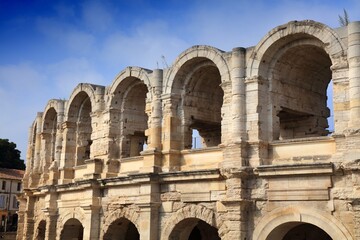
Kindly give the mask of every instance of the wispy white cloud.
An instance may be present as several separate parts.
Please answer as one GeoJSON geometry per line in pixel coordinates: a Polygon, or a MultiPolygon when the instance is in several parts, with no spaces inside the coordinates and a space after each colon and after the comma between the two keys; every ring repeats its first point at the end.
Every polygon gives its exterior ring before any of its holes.
{"type": "Polygon", "coordinates": [[[86,54],[91,52],[95,47],[95,42],[96,38],[92,34],[85,31],[79,30],[71,24],[65,23],[53,18],[38,18],[37,22],[38,30],[53,41],[56,42],[58,46],[63,47],[67,50],[74,54],[86,54]]]}
{"type": "Polygon", "coordinates": [[[172,34],[165,21],[156,20],[147,22],[139,26],[131,34],[126,34],[119,32],[109,35],[103,44],[102,53],[101,57],[106,62],[114,66],[139,66],[153,69],[159,67],[163,67],[162,56],[165,56],[166,60],[170,63],[175,59],[178,54],[188,48],[190,44],[174,34],[172,34]]]}
{"type": "Polygon", "coordinates": [[[27,141],[27,132],[32,120],[36,115],[37,111],[42,108],[42,101],[46,101],[49,96],[45,92],[49,92],[46,85],[43,84],[45,79],[42,73],[29,63],[22,63],[15,65],[0,65],[0,107],[1,111],[0,138],[10,138],[10,141],[17,143],[18,147],[22,152],[22,156],[25,157],[25,152],[27,141]]]}
{"type": "Polygon", "coordinates": [[[79,83],[92,83],[102,85],[110,84],[108,80],[107,82],[104,78],[88,60],[84,58],[68,58],[55,63],[49,64],[47,67],[47,73],[54,83],[57,91],[52,91],[56,94],[61,95],[60,98],[68,98],[72,91],[77,85],[79,83]]]}

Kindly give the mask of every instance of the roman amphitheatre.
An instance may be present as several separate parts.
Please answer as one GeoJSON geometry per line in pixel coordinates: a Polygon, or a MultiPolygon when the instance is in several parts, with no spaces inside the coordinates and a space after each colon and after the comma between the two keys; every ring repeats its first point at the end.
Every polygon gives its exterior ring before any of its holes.
{"type": "Polygon", "coordinates": [[[316,239],[351,240],[360,239],[360,28],[360,22],[352,22],[347,26],[334,29],[318,22],[308,20],[290,22],[272,29],[253,47],[236,47],[229,51],[223,51],[211,46],[193,46],[181,53],[169,68],[151,70],[138,67],[128,67],[122,70],[107,87],[85,83],[79,84],[66,100],[52,99],[44,106],[43,112],[38,113],[30,129],[27,157],[27,168],[24,179],[24,193],[20,198],[19,223],[17,239],[54,239],[192,240],[196,239],[211,240],[263,240],[316,239]],[[201,143],[195,147],[194,132],[198,132],[201,143]],[[330,83],[333,88],[333,95],[326,94],[330,83]],[[328,97],[334,104],[333,110],[327,106],[328,97]],[[328,120],[331,115],[334,119],[333,124],[328,120]]]}

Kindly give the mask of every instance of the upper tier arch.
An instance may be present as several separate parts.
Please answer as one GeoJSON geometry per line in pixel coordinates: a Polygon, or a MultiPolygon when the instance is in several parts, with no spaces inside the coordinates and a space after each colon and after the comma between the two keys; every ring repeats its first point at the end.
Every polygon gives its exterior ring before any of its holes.
{"type": "Polygon", "coordinates": [[[164,93],[169,95],[172,91],[173,86],[177,75],[182,66],[190,60],[197,58],[205,58],[212,61],[215,64],[219,71],[221,76],[221,81],[222,83],[230,81],[230,75],[229,64],[226,60],[223,55],[223,51],[213,47],[204,45],[198,45],[190,48],[181,53],[175,61],[170,69],[167,73],[164,79],[165,80],[164,85],[164,93]]]}
{"type": "Polygon", "coordinates": [[[90,100],[92,108],[92,111],[97,111],[96,107],[98,102],[102,100],[98,98],[103,98],[103,95],[105,87],[103,86],[85,83],[79,83],[75,88],[71,94],[66,107],[65,112],[66,116],[66,120],[69,120],[69,111],[73,101],[77,97],[79,93],[84,92],[86,93],[90,100]]]}
{"type": "Polygon", "coordinates": [[[252,77],[257,76],[266,77],[266,72],[269,66],[264,67],[264,65],[269,65],[272,57],[283,47],[297,40],[303,39],[314,38],[318,39],[322,44],[324,49],[331,59],[333,66],[337,65],[346,56],[347,52],[346,48],[338,35],[335,31],[324,24],[309,20],[305,20],[303,21],[292,21],[286,24],[278,26],[270,31],[256,46],[251,56],[247,70],[247,76],[252,77]]]}
{"type": "MultiPolygon", "coordinates": [[[[153,71],[144,68],[136,67],[127,67],[127,68],[120,72],[109,87],[107,91],[107,97],[108,95],[107,104],[107,108],[111,108],[112,100],[115,94],[114,94],[120,84],[124,84],[122,82],[126,79],[131,77],[136,78],[140,80],[145,84],[148,89],[148,93],[150,94],[150,98],[152,98],[151,91],[150,92],[151,86],[150,75],[153,71]]],[[[125,83],[124,82],[125,85],[121,87],[127,88],[125,83]]]]}

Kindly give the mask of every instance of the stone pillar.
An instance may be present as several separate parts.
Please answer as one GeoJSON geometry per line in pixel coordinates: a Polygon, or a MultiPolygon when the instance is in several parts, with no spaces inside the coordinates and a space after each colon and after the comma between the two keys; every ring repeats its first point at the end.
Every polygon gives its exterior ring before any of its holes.
{"type": "Polygon", "coordinates": [[[56,240],[57,228],[57,221],[58,217],[56,213],[57,212],[49,212],[48,215],[48,220],[46,222],[46,226],[45,239],[50,240],[56,240]]]}
{"type": "Polygon", "coordinates": [[[151,78],[152,94],[152,98],[150,115],[150,119],[148,128],[145,133],[148,137],[148,148],[140,154],[144,156],[144,165],[140,172],[157,172],[160,170],[161,162],[161,156],[160,152],[162,148],[161,140],[162,118],[162,103],[161,98],[162,88],[163,74],[163,70],[159,69],[155,69],[151,78]]]}
{"type": "Polygon", "coordinates": [[[98,206],[86,206],[88,207],[83,207],[86,216],[84,220],[85,222],[82,223],[84,228],[83,236],[83,240],[98,240],[100,236],[100,218],[99,213],[100,207],[98,206]]]}
{"type": "Polygon", "coordinates": [[[60,164],[62,146],[62,142],[63,138],[62,133],[62,124],[64,120],[64,101],[58,101],[57,106],[58,110],[57,115],[57,130],[56,134],[55,153],[55,161],[59,162],[60,164]]]}
{"type": "Polygon", "coordinates": [[[233,239],[247,239],[248,229],[249,229],[248,224],[250,223],[247,212],[251,209],[251,203],[248,199],[247,186],[248,178],[251,173],[252,169],[230,169],[232,170],[223,171],[222,174],[225,178],[226,184],[226,195],[219,205],[223,205],[226,209],[222,209],[224,222],[228,228],[228,231],[222,239],[230,240],[233,239]]]}
{"type": "Polygon", "coordinates": [[[162,167],[162,171],[168,172],[169,171],[175,171],[179,170],[180,166],[180,153],[182,133],[181,132],[181,120],[177,113],[177,106],[179,103],[181,98],[179,95],[167,94],[162,96],[163,106],[163,114],[162,137],[163,148],[162,150],[163,158],[162,167]]]}
{"type": "Polygon", "coordinates": [[[348,28],[348,52],[349,74],[349,86],[350,108],[350,121],[349,128],[359,128],[360,118],[360,21],[359,21],[349,23],[348,28]]]}
{"type": "Polygon", "coordinates": [[[26,224],[25,226],[26,221],[25,220],[26,216],[26,212],[27,200],[24,193],[21,194],[21,195],[17,197],[18,200],[20,204],[19,205],[18,216],[17,235],[16,240],[22,240],[24,235],[25,235],[25,230],[26,224]]]}
{"type": "Polygon", "coordinates": [[[333,64],[331,67],[332,72],[333,92],[332,100],[333,102],[334,126],[335,134],[340,134],[344,132],[348,128],[349,118],[349,95],[343,93],[348,91],[349,87],[348,76],[348,62],[346,57],[341,56],[333,60],[333,64]]]}
{"type": "Polygon", "coordinates": [[[34,226],[34,205],[36,198],[31,196],[27,198],[27,204],[24,216],[25,226],[23,239],[33,239],[33,235],[35,231],[34,226]]]}
{"type": "Polygon", "coordinates": [[[140,227],[139,231],[140,235],[140,240],[159,240],[158,236],[159,228],[158,230],[159,212],[159,204],[157,203],[151,203],[147,204],[139,205],[140,209],[141,207],[140,218],[140,227]]]}
{"type": "Polygon", "coordinates": [[[73,168],[75,164],[76,141],[75,139],[76,137],[75,128],[76,130],[76,123],[72,122],[67,122],[67,121],[62,123],[63,135],[64,137],[63,144],[59,166],[59,183],[61,184],[65,184],[71,182],[74,177],[74,170],[73,168]]]}
{"type": "Polygon", "coordinates": [[[162,88],[163,74],[163,70],[161,69],[155,69],[153,72],[153,77],[152,75],[151,82],[153,91],[152,95],[153,95],[152,103],[151,120],[151,126],[149,126],[150,130],[150,142],[149,147],[161,150],[161,135],[162,113],[162,103],[161,98],[162,88]]]}
{"type": "Polygon", "coordinates": [[[233,142],[240,142],[241,140],[246,138],[245,121],[246,108],[245,95],[245,58],[246,48],[234,48],[232,52],[232,69],[231,73],[232,79],[232,101],[231,105],[232,119],[233,124],[232,128],[232,134],[233,142]]]}
{"type": "Polygon", "coordinates": [[[159,184],[156,180],[149,178],[148,183],[141,184],[140,191],[140,196],[139,200],[137,204],[141,209],[139,219],[139,223],[140,229],[138,229],[140,234],[140,240],[158,240],[159,225],[158,227],[159,217],[160,195],[159,184]]]}
{"type": "Polygon", "coordinates": [[[243,158],[244,152],[246,151],[245,146],[246,142],[244,141],[246,138],[246,120],[245,116],[246,112],[245,85],[245,55],[246,51],[245,48],[234,48],[232,52],[231,67],[232,65],[231,76],[231,123],[231,131],[229,131],[231,135],[231,140],[229,145],[228,143],[223,151],[224,160],[222,164],[222,168],[231,168],[240,167],[246,164],[243,158]]]}

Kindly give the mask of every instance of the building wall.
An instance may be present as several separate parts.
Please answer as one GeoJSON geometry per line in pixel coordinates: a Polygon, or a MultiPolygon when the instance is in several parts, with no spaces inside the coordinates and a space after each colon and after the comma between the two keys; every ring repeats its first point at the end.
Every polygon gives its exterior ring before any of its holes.
{"type": "Polygon", "coordinates": [[[17,199],[17,195],[21,194],[22,186],[21,179],[12,179],[0,178],[0,232],[16,231],[18,215],[17,217],[17,211],[19,208],[19,203],[17,199]]]}
{"type": "Polygon", "coordinates": [[[26,173],[23,180],[25,191],[21,200],[18,239],[201,239],[295,239],[307,234],[309,239],[360,239],[359,174],[360,64],[360,22],[354,22],[343,28],[332,29],[321,23],[310,21],[294,21],[273,29],[254,47],[236,48],[227,52],[208,46],[194,46],[181,53],[170,68],[150,70],[137,67],[127,67],[106,87],[84,83],[77,86],[67,100],[50,100],[43,111],[39,113],[29,131],[29,142],[26,173]],[[192,134],[195,130],[199,132],[203,148],[193,149],[192,134]],[[328,118],[334,114],[334,131],[330,132],[328,118]],[[331,81],[333,85],[333,96],[327,96],[327,87],[331,81]],[[326,103],[328,97],[333,99],[334,109],[330,110],[326,103]]]}

